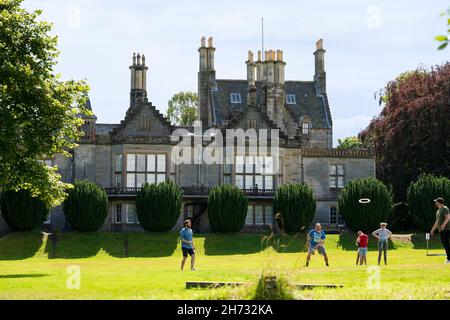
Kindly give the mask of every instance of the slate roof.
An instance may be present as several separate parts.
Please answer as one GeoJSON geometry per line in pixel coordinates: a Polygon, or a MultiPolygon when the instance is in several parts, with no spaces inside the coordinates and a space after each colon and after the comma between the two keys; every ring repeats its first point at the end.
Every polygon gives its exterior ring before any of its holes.
{"type": "MultiPolygon", "coordinates": [[[[328,102],[327,95],[318,95],[317,84],[313,81],[285,81],[285,88],[286,94],[294,94],[296,97],[296,104],[287,104],[285,105],[298,122],[302,116],[308,116],[311,120],[311,124],[312,128],[331,128],[332,122],[331,114],[328,102]]],[[[241,112],[247,104],[247,100],[248,84],[247,80],[232,80],[216,80],[217,90],[213,90],[211,96],[211,102],[213,114],[213,122],[218,125],[223,125],[232,118],[234,114],[241,112]],[[240,93],[242,102],[238,104],[232,103],[230,97],[231,93],[240,93]]],[[[256,86],[257,90],[256,95],[257,104],[262,104],[262,83],[257,81],[256,86]]]]}
{"type": "Polygon", "coordinates": [[[113,129],[119,126],[119,124],[103,124],[97,123],[95,127],[97,136],[98,135],[106,135],[111,133],[113,129]]]}

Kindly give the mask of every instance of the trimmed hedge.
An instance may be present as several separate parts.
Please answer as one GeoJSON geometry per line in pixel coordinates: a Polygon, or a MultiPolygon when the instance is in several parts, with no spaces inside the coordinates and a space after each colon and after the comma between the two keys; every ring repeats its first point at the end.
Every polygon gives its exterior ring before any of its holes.
{"type": "Polygon", "coordinates": [[[414,227],[413,218],[410,212],[409,213],[409,208],[408,204],[403,202],[393,204],[389,220],[389,225],[390,225],[389,229],[395,231],[411,231],[414,227]]]}
{"type": "Polygon", "coordinates": [[[32,197],[29,190],[24,190],[14,191],[11,190],[7,191],[2,191],[0,200],[1,212],[6,223],[15,231],[30,231],[39,227],[44,223],[49,213],[50,207],[37,197],[32,197]]]}
{"type": "Polygon", "coordinates": [[[209,221],[213,230],[217,232],[237,232],[241,230],[245,223],[248,207],[248,201],[242,190],[234,186],[228,185],[221,185],[213,188],[209,191],[208,200],[208,213],[209,221]]]}
{"type": "Polygon", "coordinates": [[[88,232],[95,231],[101,228],[108,214],[108,198],[106,192],[94,182],[87,180],[77,180],[74,184],[74,188],[68,190],[68,196],[63,205],[63,210],[67,220],[72,228],[78,231],[86,231],[88,232]]]}
{"type": "Polygon", "coordinates": [[[274,201],[274,212],[281,212],[284,222],[284,227],[286,232],[298,232],[309,227],[315,215],[316,207],[316,203],[314,197],[313,189],[305,184],[284,184],[277,188],[274,201]]]}
{"type": "Polygon", "coordinates": [[[388,189],[382,182],[372,177],[357,179],[348,182],[341,192],[339,198],[338,204],[339,210],[346,224],[351,230],[356,231],[371,232],[379,227],[380,222],[386,222],[389,218],[393,203],[393,197],[392,190],[388,189]],[[370,198],[370,203],[364,204],[358,203],[361,198],[370,198]]]}
{"type": "Polygon", "coordinates": [[[143,228],[148,231],[163,232],[171,230],[175,225],[180,215],[182,204],[180,188],[172,181],[168,181],[157,184],[150,184],[146,183],[137,195],[136,202],[136,208],[139,221],[143,228]]]}
{"type": "Polygon", "coordinates": [[[435,222],[437,209],[435,207],[434,199],[441,197],[446,201],[450,200],[450,179],[443,177],[439,177],[429,174],[424,174],[419,177],[417,181],[411,183],[407,191],[407,197],[410,211],[415,224],[420,230],[420,231],[429,232],[435,222]]]}

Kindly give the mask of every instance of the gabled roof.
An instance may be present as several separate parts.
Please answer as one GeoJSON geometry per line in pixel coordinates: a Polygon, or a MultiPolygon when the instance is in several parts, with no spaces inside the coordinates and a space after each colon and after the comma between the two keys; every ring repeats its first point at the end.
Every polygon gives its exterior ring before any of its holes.
{"type": "MultiPolygon", "coordinates": [[[[304,116],[308,116],[311,121],[312,128],[331,128],[332,122],[331,114],[326,94],[319,95],[317,85],[314,81],[285,81],[285,88],[286,94],[294,94],[296,97],[296,104],[286,104],[286,106],[297,122],[304,116]]],[[[217,90],[212,90],[211,95],[211,102],[213,117],[213,123],[219,125],[223,125],[232,119],[234,114],[241,112],[247,105],[248,80],[243,80],[220,79],[216,80],[217,90]],[[242,104],[231,103],[231,93],[240,93],[242,104]]],[[[256,99],[258,105],[264,104],[263,97],[263,88],[261,82],[256,82],[256,99]]]]}

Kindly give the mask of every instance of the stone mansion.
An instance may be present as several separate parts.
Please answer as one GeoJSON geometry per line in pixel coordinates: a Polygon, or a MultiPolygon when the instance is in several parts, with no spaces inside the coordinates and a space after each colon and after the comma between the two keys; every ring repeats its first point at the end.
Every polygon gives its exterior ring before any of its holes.
{"type": "MultiPolygon", "coordinates": [[[[285,80],[286,63],[281,50],[258,51],[256,57],[250,50],[246,62],[247,70],[246,79],[233,80],[216,78],[214,59],[216,49],[213,45],[213,39],[202,37],[199,50],[198,92],[199,102],[198,116],[203,132],[211,128],[223,131],[229,129],[258,129],[279,130],[278,170],[274,172],[263,170],[275,155],[261,157],[246,150],[243,154],[236,153],[235,164],[177,164],[172,161],[171,154],[177,143],[171,140],[172,133],[181,127],[172,125],[148,99],[146,85],[148,67],[144,55],[134,55],[130,68],[131,78],[130,105],[126,108],[124,120],[116,124],[98,123],[95,116],[85,118],[84,136],[69,159],[57,155],[49,161],[52,165],[56,165],[64,181],[72,182],[76,179],[91,179],[104,188],[109,197],[109,214],[104,225],[103,230],[119,231],[140,230],[134,202],[137,192],[144,182],[156,183],[169,179],[174,181],[182,188],[183,206],[179,222],[188,217],[192,219],[194,231],[209,231],[206,203],[209,188],[222,184],[231,184],[243,189],[249,201],[245,230],[259,230],[272,223],[274,193],[278,185],[289,183],[305,183],[313,188],[317,204],[315,222],[321,222],[327,228],[334,228],[343,223],[337,209],[337,201],[340,189],[351,179],[375,175],[374,158],[367,149],[351,150],[332,149],[333,123],[327,91],[323,40],[317,41],[314,53],[315,73],[310,81],[285,80]]],[[[47,222],[60,229],[67,228],[61,206],[53,209],[47,222]]],[[[88,102],[87,107],[95,112],[95,107],[88,102]]],[[[184,127],[189,132],[194,133],[194,127],[184,127]]]]}

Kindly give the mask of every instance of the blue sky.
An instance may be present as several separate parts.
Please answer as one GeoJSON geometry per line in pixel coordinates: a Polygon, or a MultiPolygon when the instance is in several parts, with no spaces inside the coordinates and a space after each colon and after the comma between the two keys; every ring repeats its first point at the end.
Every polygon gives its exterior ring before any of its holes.
{"type": "Polygon", "coordinates": [[[248,50],[257,51],[261,46],[261,16],[265,22],[265,49],[284,49],[287,80],[312,80],[314,72],[314,57],[315,41],[323,37],[326,54],[327,89],[334,123],[334,144],[340,138],[358,134],[381,109],[373,94],[402,72],[422,66],[428,67],[447,61],[450,51],[437,51],[434,36],[445,31],[446,20],[438,15],[449,6],[447,1],[402,0],[390,1],[373,0],[311,1],[253,1],[213,1],[209,0],[175,1],[63,0],[26,0],[24,4],[26,8],[44,10],[43,19],[54,23],[54,33],[58,35],[61,53],[56,71],[65,79],[87,79],[91,87],[90,100],[100,123],[117,123],[123,119],[129,104],[130,70],[132,52],[145,53],[149,69],[147,83],[149,99],[165,114],[168,101],[173,94],[182,90],[197,91],[198,49],[201,36],[214,36],[216,51],[215,62],[217,78],[244,79],[246,75],[245,62],[248,50]]]}

